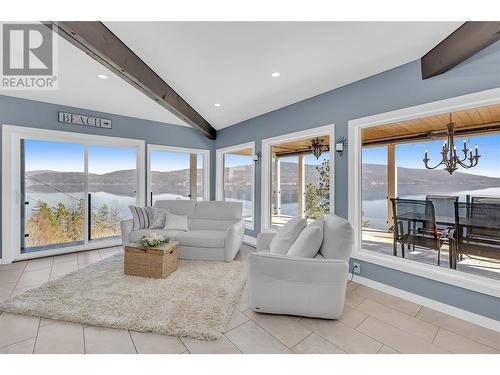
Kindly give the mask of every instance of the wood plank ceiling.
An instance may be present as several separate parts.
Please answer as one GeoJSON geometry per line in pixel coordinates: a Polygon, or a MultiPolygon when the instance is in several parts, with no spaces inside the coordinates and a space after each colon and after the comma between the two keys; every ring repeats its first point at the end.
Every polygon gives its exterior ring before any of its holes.
{"type": "MultiPolygon", "coordinates": [[[[449,113],[425,117],[368,128],[362,130],[362,140],[364,145],[374,144],[397,143],[415,141],[419,139],[425,139],[440,138],[446,136],[446,125],[449,121],[449,113]]],[[[500,132],[500,104],[474,108],[452,113],[452,121],[456,124],[455,129],[458,134],[474,134],[483,133],[500,132]]]]}
{"type": "MultiPolygon", "coordinates": [[[[279,156],[283,156],[288,154],[291,155],[303,153],[310,153],[308,146],[310,146],[312,142],[317,137],[309,138],[287,142],[275,145],[272,146],[272,152],[273,156],[277,155],[279,156]]],[[[318,137],[322,142],[323,144],[328,145],[330,144],[330,137],[327,135],[318,137]]]]}

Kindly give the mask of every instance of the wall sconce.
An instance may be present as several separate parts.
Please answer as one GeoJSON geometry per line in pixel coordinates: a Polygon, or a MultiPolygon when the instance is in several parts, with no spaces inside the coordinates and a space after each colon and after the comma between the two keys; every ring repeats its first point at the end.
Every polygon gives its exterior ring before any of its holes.
{"type": "Polygon", "coordinates": [[[260,161],[261,157],[261,153],[259,152],[253,155],[253,160],[257,165],[260,161]]]}
{"type": "Polygon", "coordinates": [[[340,155],[342,155],[345,149],[347,149],[348,145],[348,138],[343,136],[336,138],[335,151],[340,155]]]}

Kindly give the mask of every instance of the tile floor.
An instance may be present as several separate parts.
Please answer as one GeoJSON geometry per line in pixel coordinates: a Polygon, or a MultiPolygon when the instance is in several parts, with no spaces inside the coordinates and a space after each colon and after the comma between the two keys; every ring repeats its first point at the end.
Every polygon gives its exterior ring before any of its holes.
{"type": "MultiPolygon", "coordinates": [[[[500,353],[500,334],[484,328],[353,282],[348,285],[344,315],[337,321],[296,317],[259,314],[249,310],[248,291],[244,289],[239,303],[222,337],[218,340],[209,342],[190,339],[131,331],[103,328],[4,313],[0,315],[0,353],[193,353],[328,353],[333,354],[356,353],[377,353],[382,354],[405,353],[500,353]]],[[[6,299],[121,251],[120,247],[32,260],[0,266],[0,300],[6,299]]],[[[245,260],[246,254],[242,253],[240,259],[245,260]]]]}

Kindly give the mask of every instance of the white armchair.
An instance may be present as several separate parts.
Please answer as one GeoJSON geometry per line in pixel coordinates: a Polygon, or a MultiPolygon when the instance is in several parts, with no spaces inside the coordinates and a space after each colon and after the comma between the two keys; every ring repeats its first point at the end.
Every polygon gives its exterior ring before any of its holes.
{"type": "Polygon", "coordinates": [[[323,241],[319,254],[314,258],[304,258],[273,254],[269,254],[269,245],[275,233],[260,233],[257,239],[257,252],[250,254],[249,263],[249,291],[251,308],[257,312],[294,315],[332,319],[338,319],[342,314],[348,275],[348,264],[354,241],[353,229],[347,221],[334,215],[325,215],[323,241]]]}

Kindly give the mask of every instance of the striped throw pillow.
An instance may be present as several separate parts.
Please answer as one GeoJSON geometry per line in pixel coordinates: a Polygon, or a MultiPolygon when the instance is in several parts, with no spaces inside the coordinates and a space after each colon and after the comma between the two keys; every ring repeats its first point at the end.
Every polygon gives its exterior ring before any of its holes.
{"type": "Polygon", "coordinates": [[[143,207],[129,206],[129,208],[132,214],[133,224],[133,230],[144,229],[146,229],[150,227],[150,219],[146,207],[143,207]]]}

